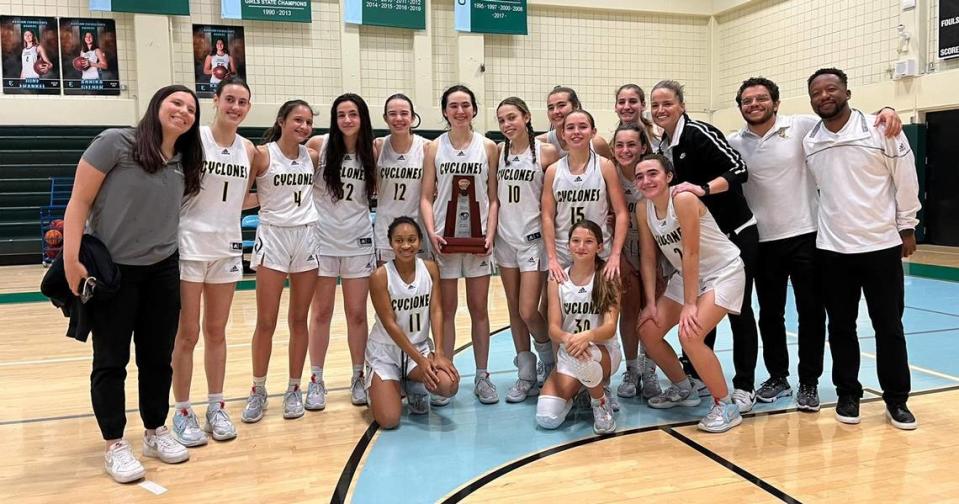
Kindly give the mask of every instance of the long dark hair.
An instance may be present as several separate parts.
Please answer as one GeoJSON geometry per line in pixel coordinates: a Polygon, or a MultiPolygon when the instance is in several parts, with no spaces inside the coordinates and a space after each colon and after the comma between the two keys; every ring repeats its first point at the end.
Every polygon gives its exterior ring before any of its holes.
{"type": "Polygon", "coordinates": [[[218,42],[223,42],[223,49],[224,55],[230,55],[229,50],[226,39],[220,38],[216,38],[213,42],[210,55],[212,56],[217,55],[217,51],[216,44],[218,42]]]}
{"type": "Polygon", "coordinates": [[[224,88],[230,85],[235,85],[243,87],[250,94],[250,98],[252,98],[252,93],[251,89],[244,79],[235,74],[231,74],[226,78],[220,81],[216,87],[215,94],[217,97],[221,97],[224,88]]]}
{"type": "MultiPolygon", "coordinates": [[[[619,306],[619,298],[620,286],[618,280],[606,280],[603,270],[607,262],[597,254],[595,258],[595,271],[593,279],[592,302],[599,314],[604,315],[608,310],[619,306]]],[[[571,226],[568,237],[570,240],[575,229],[585,228],[592,234],[599,244],[603,244],[603,232],[599,225],[591,220],[584,219],[577,222],[571,226]]]]}
{"type": "Polygon", "coordinates": [[[97,42],[96,34],[91,31],[87,31],[82,34],[81,39],[83,51],[89,51],[99,49],[97,42]],[[84,40],[87,33],[88,33],[92,36],[93,40],[92,44],[88,47],[85,40],[84,40]]]}
{"type": "MultiPolygon", "coordinates": [[[[501,101],[497,108],[497,111],[505,105],[510,105],[515,107],[529,118],[526,122],[526,127],[533,163],[537,162],[536,156],[535,139],[535,132],[531,123],[531,115],[528,106],[521,98],[515,97],[508,97],[501,101]]],[[[510,143],[509,138],[506,138],[503,153],[505,167],[510,165],[509,157],[510,143]]]]}
{"type": "MultiPolygon", "coordinates": [[[[625,131],[630,131],[635,132],[638,134],[641,145],[645,147],[645,152],[642,154],[647,154],[652,152],[652,146],[647,131],[638,124],[634,123],[629,123],[625,124],[620,124],[614,132],[612,139],[613,147],[615,146],[616,139],[619,133],[625,131]]],[[[619,164],[617,160],[616,162],[615,155],[613,161],[618,166],[619,164]]]]}
{"type": "MultiPolygon", "coordinates": [[[[281,138],[282,128],[279,121],[285,120],[295,108],[301,106],[307,108],[313,114],[313,109],[306,101],[299,99],[290,100],[281,105],[278,111],[274,124],[265,131],[260,142],[264,144],[277,141],[281,138]]],[[[224,87],[222,85],[218,87],[218,91],[224,87]]]]}
{"type": "MultiPolygon", "coordinates": [[[[638,95],[640,103],[645,107],[646,105],[646,99],[644,90],[636,84],[629,83],[621,86],[618,89],[615,96],[618,102],[619,94],[625,90],[629,90],[633,91],[638,95]]],[[[653,123],[641,114],[639,116],[639,121],[647,131],[648,135],[651,135],[653,130],[653,123]]],[[[619,126],[624,124],[620,121],[619,126]]]]}
{"type": "Polygon", "coordinates": [[[337,116],[337,109],[340,104],[348,101],[356,104],[360,117],[360,127],[356,144],[356,154],[363,168],[368,201],[372,200],[375,190],[375,169],[376,161],[373,148],[373,130],[368,107],[365,101],[359,95],[352,93],[345,93],[334,100],[331,107],[331,123],[325,147],[323,178],[334,203],[344,198],[343,184],[340,171],[343,159],[347,152],[344,136],[338,125],[337,116]]]}
{"type": "Polygon", "coordinates": [[[384,121],[386,120],[388,111],[388,104],[394,100],[401,100],[407,102],[409,106],[411,115],[416,120],[416,124],[411,124],[410,129],[410,133],[411,135],[414,129],[420,126],[422,119],[415,111],[412,100],[406,95],[402,93],[395,93],[387,98],[384,103],[384,121]]]}
{"type": "Polygon", "coordinates": [[[176,139],[173,150],[181,154],[181,164],[185,181],[184,195],[190,196],[198,193],[200,189],[200,181],[204,155],[199,131],[200,119],[200,109],[197,97],[191,89],[181,85],[171,85],[159,89],[151,99],[147,110],[135,128],[133,159],[148,173],[156,173],[166,165],[161,150],[163,139],[163,129],[159,119],[159,110],[163,101],[172,94],[178,92],[188,93],[194,99],[195,111],[195,119],[191,128],[176,139]]]}
{"type": "Polygon", "coordinates": [[[457,84],[448,88],[442,93],[441,100],[441,113],[448,126],[451,126],[449,121],[445,114],[445,109],[448,103],[448,99],[451,94],[455,92],[464,92],[469,96],[473,110],[473,119],[478,115],[478,107],[475,95],[469,88],[461,84],[457,84]]]}

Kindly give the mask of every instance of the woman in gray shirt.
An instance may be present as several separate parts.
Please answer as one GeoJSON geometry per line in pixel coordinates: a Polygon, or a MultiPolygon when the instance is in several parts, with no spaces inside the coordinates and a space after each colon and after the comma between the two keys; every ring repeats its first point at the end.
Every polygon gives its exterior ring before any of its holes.
{"type": "Polygon", "coordinates": [[[68,284],[76,295],[88,272],[78,260],[81,236],[87,232],[104,242],[121,272],[120,289],[114,297],[91,304],[93,358],[91,393],[94,412],[106,444],[105,469],[117,482],[135,481],[146,473],[122,435],[126,424],[124,388],[131,338],[135,342],[141,416],[146,429],[143,444],[143,454],[170,463],[186,461],[190,456],[165,426],[172,375],[171,358],[180,309],[177,229],[182,198],[199,191],[203,154],[198,127],[200,111],[195,93],[183,86],[175,85],[157,90],[137,128],[108,129],[96,137],[84,153],[77,168],[72,195],[66,210],[63,257],[68,284]]]}

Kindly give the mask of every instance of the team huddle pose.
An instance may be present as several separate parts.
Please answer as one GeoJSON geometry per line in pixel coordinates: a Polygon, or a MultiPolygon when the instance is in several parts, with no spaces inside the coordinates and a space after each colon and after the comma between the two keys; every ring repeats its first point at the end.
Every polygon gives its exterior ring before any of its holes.
{"type": "MultiPolygon", "coordinates": [[[[489,288],[494,266],[500,271],[515,352],[516,378],[504,396],[512,404],[537,395],[535,422],[541,429],[557,429],[576,405],[591,408],[596,434],[614,432],[620,398],[640,397],[652,408],[692,407],[713,398],[698,428],[722,433],[738,425],[757,401],[771,402],[791,394],[784,322],[786,280],[791,277],[799,313],[799,410],[818,411],[827,314],[840,422],[859,422],[858,350],[854,324],[861,287],[877,332],[878,369],[890,422],[901,429],[915,429],[918,423],[906,406],[910,385],[902,323],[902,257],[912,254],[918,204],[914,160],[894,110],[883,109],[875,117],[850,108],[846,75],[838,69],[821,69],[807,81],[815,117],[779,117],[779,88],[766,78],[747,79],[735,97],[747,125],[727,140],[715,127],[687,116],[681,84],[661,80],[650,93],[652,121],[645,117],[646,93],[636,84],[621,85],[614,97],[619,124],[606,142],[572,88],[558,86],[546,96],[550,131],[536,136],[527,102],[514,96],[500,101],[495,114],[504,141],[498,145],[473,129],[479,105],[472,90],[460,84],[444,90],[440,104],[448,129],[433,141],[413,133],[420,121],[409,96],[394,93],[382,106],[388,135],[376,139],[364,98],[348,92],[332,101],[328,134],[313,136],[314,110],[303,99],[284,102],[258,148],[237,133],[252,106],[248,84],[229,74],[218,80],[211,126],[199,126],[198,100],[190,89],[174,85],[159,90],[136,129],[107,130],[95,139],[81,160],[66,217],[63,267],[75,294],[88,272],[78,258],[83,227],[106,244],[123,275],[118,295],[93,307],[92,403],[106,444],[105,469],[120,483],[142,478],[145,470],[122,435],[125,424],[123,387],[131,337],[137,346],[145,454],[173,464],[190,458],[187,448],[238,437],[224,400],[227,325],[237,280],[243,278],[241,212],[259,206],[250,267],[256,271],[256,325],[252,339],[252,387],[240,417],[246,424],[261,421],[269,405],[266,382],[282,293],[289,282],[289,379],[282,400],[283,418],[294,419],[327,406],[324,370],[338,283],[341,287],[352,372],[350,402],[367,406],[380,428],[398,427],[405,402],[411,415],[449,404],[459,389],[460,375],[453,363],[459,278],[464,278],[475,366],[473,393],[480,404],[495,404],[501,397],[488,372],[490,341],[489,288]],[[194,352],[202,332],[208,397],[202,428],[190,400],[194,352]],[[713,347],[716,326],[728,316],[732,327],[734,375],[730,388],[713,347]],[[480,253],[461,253],[446,241],[462,232],[464,213],[484,246],[480,253]],[[757,389],[753,386],[760,334],[769,378],[757,389]],[[750,307],[754,277],[760,306],[759,330],[750,307]],[[833,289],[823,289],[821,270],[843,280],[833,289]],[[172,431],[165,427],[171,385],[175,400],[172,431]],[[665,338],[677,326],[682,357],[665,338]],[[116,216],[134,214],[143,225],[123,226],[116,216]],[[310,376],[304,397],[300,379],[309,354],[310,376]],[[623,360],[626,367],[615,393],[609,387],[623,360]],[[835,176],[836,167],[850,163],[863,168],[835,176]],[[377,314],[368,331],[367,298],[377,314]],[[657,367],[670,382],[663,391],[657,367]]],[[[230,65],[220,43],[206,67],[230,65]]]]}

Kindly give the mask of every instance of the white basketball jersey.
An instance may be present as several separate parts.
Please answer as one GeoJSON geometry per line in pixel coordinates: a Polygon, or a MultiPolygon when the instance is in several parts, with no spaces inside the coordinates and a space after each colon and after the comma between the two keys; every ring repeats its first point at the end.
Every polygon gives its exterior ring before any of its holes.
{"type": "Polygon", "coordinates": [[[317,211],[312,200],[314,173],[313,162],[306,147],[300,144],[298,158],[293,161],[284,155],[274,141],[266,145],[270,156],[270,164],[268,170],[256,179],[257,191],[260,207],[259,214],[260,222],[274,226],[289,227],[312,224],[319,219],[317,211]]]}
{"type": "Polygon", "coordinates": [[[313,193],[313,199],[319,215],[323,216],[318,225],[318,250],[320,255],[335,256],[355,256],[373,253],[373,230],[369,215],[369,201],[367,195],[367,182],[362,165],[355,153],[344,155],[340,168],[340,176],[343,186],[342,198],[334,202],[322,175],[324,168],[326,138],[324,148],[320,155],[321,164],[317,171],[313,193]]]}
{"type": "MultiPolygon", "coordinates": [[[[416,257],[416,264],[415,277],[413,283],[407,284],[398,273],[392,260],[385,263],[389,293],[395,321],[413,345],[427,341],[430,330],[430,309],[432,286],[432,278],[423,260],[416,257]]],[[[394,343],[377,314],[375,322],[369,337],[370,341],[381,343],[394,343]]]]}
{"type": "MultiPolygon", "coordinates": [[[[739,259],[740,251],[720,230],[712,215],[706,210],[699,220],[700,225],[699,264],[699,277],[701,282],[712,277],[725,268],[739,259]]],[[[664,219],[659,219],[656,215],[655,206],[651,200],[646,201],[647,222],[654,238],[664,255],[676,270],[682,273],[682,233],[675,213],[672,195],[669,200],[667,213],[664,219]]]]}
{"type": "Polygon", "coordinates": [[[89,51],[81,51],[80,56],[87,60],[91,64],[88,68],[82,72],[81,78],[87,80],[93,80],[100,79],[100,70],[97,66],[99,60],[96,50],[91,50],[89,51]]]}
{"type": "Polygon", "coordinates": [[[473,185],[476,199],[479,205],[482,231],[485,235],[489,208],[488,186],[489,164],[484,143],[484,138],[481,134],[474,132],[470,144],[464,149],[455,149],[451,144],[448,131],[439,137],[439,147],[435,157],[436,179],[436,196],[433,205],[435,231],[442,236],[445,229],[447,207],[452,198],[454,177],[461,175],[467,175],[472,177],[473,185]]]}
{"type": "Polygon", "coordinates": [[[38,61],[38,49],[36,45],[27,48],[23,48],[21,56],[21,64],[22,68],[21,73],[21,78],[25,79],[28,78],[40,78],[34,68],[35,63],[38,61]]]}
{"type": "Polygon", "coordinates": [[[620,183],[623,189],[629,217],[629,221],[628,236],[632,238],[638,238],[639,233],[638,224],[635,219],[636,211],[639,203],[643,200],[643,196],[639,189],[635,186],[634,181],[623,174],[621,169],[617,168],[617,174],[619,175],[620,183]]]}
{"type": "Polygon", "coordinates": [[[536,157],[535,162],[529,149],[519,154],[507,154],[510,162],[508,166],[501,154],[498,158],[497,179],[498,198],[500,205],[500,215],[505,217],[498,222],[497,236],[516,249],[523,249],[531,243],[541,240],[541,197],[543,188],[544,172],[540,164],[542,143],[534,141],[536,157]]]}
{"type": "Polygon", "coordinates": [[[567,157],[563,157],[558,163],[553,182],[552,189],[556,205],[556,245],[568,248],[569,232],[573,224],[583,219],[590,220],[599,225],[604,231],[604,256],[609,253],[611,231],[607,221],[609,210],[606,183],[600,168],[601,157],[591,151],[584,174],[571,174],[567,157]]]}
{"type": "MultiPolygon", "coordinates": [[[[571,279],[559,284],[559,296],[562,318],[562,329],[567,332],[576,333],[598,328],[601,324],[602,318],[592,300],[593,284],[594,279],[592,275],[586,285],[575,285],[571,279]]],[[[566,268],[566,274],[569,279],[570,268],[566,268]]]]}
{"type": "Polygon", "coordinates": [[[569,152],[563,148],[560,141],[556,130],[549,130],[547,133],[546,141],[555,147],[557,151],[560,158],[565,157],[569,152]]]}
{"type": "Polygon", "coordinates": [[[420,215],[419,206],[421,191],[425,138],[414,134],[412,144],[408,152],[398,153],[393,150],[389,136],[384,137],[376,168],[377,172],[377,201],[375,227],[375,239],[376,247],[382,249],[391,249],[387,235],[388,228],[395,218],[402,216],[412,217],[419,224],[425,239],[425,232],[420,215]]]}
{"type": "Polygon", "coordinates": [[[241,136],[236,135],[232,144],[228,147],[217,146],[209,126],[200,126],[200,134],[204,150],[204,159],[200,192],[194,196],[185,198],[180,208],[180,223],[178,229],[179,252],[181,259],[210,261],[226,257],[242,255],[242,234],[240,226],[241,214],[251,168],[251,163],[241,136]]]}
{"type": "MultiPolygon", "coordinates": [[[[214,54],[211,58],[211,69],[216,67],[221,66],[225,68],[229,71],[230,56],[228,54],[222,55],[214,54]]],[[[211,74],[210,79],[210,84],[216,84],[222,80],[211,74]]]]}

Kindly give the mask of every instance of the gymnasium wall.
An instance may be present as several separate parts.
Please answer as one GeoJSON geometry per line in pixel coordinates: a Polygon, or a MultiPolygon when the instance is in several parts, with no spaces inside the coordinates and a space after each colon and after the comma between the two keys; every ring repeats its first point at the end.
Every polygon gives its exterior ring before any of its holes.
{"type": "MultiPolygon", "coordinates": [[[[849,72],[855,105],[869,111],[886,104],[895,106],[906,121],[921,121],[924,111],[959,106],[959,60],[939,62],[935,57],[938,0],[918,0],[916,12],[900,13],[899,0],[574,0],[529,0],[529,37],[455,33],[451,0],[429,0],[426,31],[411,31],[343,24],[340,0],[313,0],[313,24],[222,20],[219,0],[192,0],[190,18],[88,12],[88,0],[47,0],[40,2],[0,0],[0,14],[111,17],[117,22],[121,82],[126,86],[119,97],[0,96],[0,124],[133,124],[154,90],[164,83],[175,82],[193,86],[192,23],[245,26],[248,78],[254,90],[254,106],[247,125],[269,125],[279,104],[292,97],[308,99],[319,112],[318,125],[329,123],[329,101],[344,91],[358,92],[367,99],[378,127],[383,99],[394,92],[405,91],[414,98],[425,128],[442,128],[438,96],[447,85],[462,81],[478,92],[481,112],[476,129],[496,129],[494,107],[504,96],[519,95],[530,104],[538,130],[546,127],[545,95],[556,83],[576,87],[586,107],[596,114],[600,131],[607,132],[614,126],[613,93],[619,83],[636,82],[648,90],[659,78],[674,78],[686,84],[688,112],[730,130],[742,126],[733,98],[743,77],[762,74],[781,84],[784,112],[809,112],[804,79],[819,66],[836,65],[849,72]],[[899,56],[896,26],[903,22],[914,35],[907,54],[920,56],[922,68],[932,72],[917,78],[893,81],[889,67],[899,56]]],[[[203,100],[203,111],[209,118],[209,100],[203,100]]]]}

